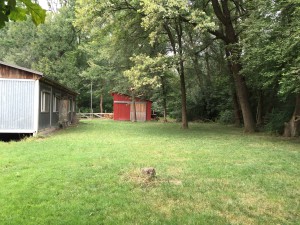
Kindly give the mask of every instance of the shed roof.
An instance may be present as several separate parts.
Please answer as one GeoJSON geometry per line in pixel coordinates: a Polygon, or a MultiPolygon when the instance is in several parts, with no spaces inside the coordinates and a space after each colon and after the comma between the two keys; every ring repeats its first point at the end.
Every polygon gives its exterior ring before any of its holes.
{"type": "Polygon", "coordinates": [[[61,84],[60,83],[46,77],[42,77],[40,80],[46,83],[54,86],[65,91],[70,94],[75,95],[79,95],[79,93],[61,84]]]}
{"type": "MultiPolygon", "coordinates": [[[[111,94],[112,96],[116,95],[120,96],[124,96],[131,99],[132,96],[128,95],[129,94],[124,94],[116,92],[112,92],[111,94]]],[[[136,96],[135,95],[135,99],[144,100],[142,101],[154,102],[152,100],[146,99],[142,97],[136,96]]]]}
{"type": "Polygon", "coordinates": [[[0,60],[0,64],[10,67],[25,71],[39,75],[42,77],[43,75],[43,73],[36,71],[23,67],[22,67],[15,65],[11,64],[1,61],[0,60]]]}
{"type": "Polygon", "coordinates": [[[64,90],[69,93],[73,95],[78,95],[79,93],[74,91],[67,87],[63,85],[58,82],[44,76],[44,74],[38,71],[33,70],[23,67],[11,64],[1,61],[0,60],[0,65],[8,66],[9,67],[24,71],[32,73],[37,75],[41,78],[39,78],[41,81],[54,86],[60,89],[64,90]]]}

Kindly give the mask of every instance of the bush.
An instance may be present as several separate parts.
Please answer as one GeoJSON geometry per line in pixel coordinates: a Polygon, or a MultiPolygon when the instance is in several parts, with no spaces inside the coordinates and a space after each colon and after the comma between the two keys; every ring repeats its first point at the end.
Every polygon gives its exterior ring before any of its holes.
{"type": "Polygon", "coordinates": [[[273,110],[271,113],[267,114],[266,118],[267,122],[265,126],[265,130],[272,133],[278,134],[282,134],[284,130],[284,123],[289,121],[291,117],[292,113],[292,111],[290,110],[278,111],[280,110],[273,110]]]}
{"type": "Polygon", "coordinates": [[[233,124],[235,121],[234,114],[232,110],[224,110],[226,111],[222,111],[220,114],[219,118],[219,122],[223,124],[233,124]]]}

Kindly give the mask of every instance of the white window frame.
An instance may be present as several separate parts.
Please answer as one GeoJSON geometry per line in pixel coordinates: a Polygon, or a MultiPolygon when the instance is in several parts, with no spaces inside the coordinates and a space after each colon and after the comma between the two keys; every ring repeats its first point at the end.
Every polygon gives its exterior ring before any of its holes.
{"type": "Polygon", "coordinates": [[[75,112],[75,101],[73,99],[72,104],[72,112],[75,112]]]}
{"type": "Polygon", "coordinates": [[[53,110],[51,111],[55,112],[59,112],[59,106],[60,98],[56,95],[54,95],[53,98],[53,110]]]}
{"type": "Polygon", "coordinates": [[[50,96],[51,98],[50,92],[46,91],[42,91],[41,94],[41,112],[47,113],[50,112],[50,103],[51,99],[50,96]]]}
{"type": "Polygon", "coordinates": [[[72,99],[69,99],[68,102],[68,112],[71,112],[72,106],[72,99]]]}

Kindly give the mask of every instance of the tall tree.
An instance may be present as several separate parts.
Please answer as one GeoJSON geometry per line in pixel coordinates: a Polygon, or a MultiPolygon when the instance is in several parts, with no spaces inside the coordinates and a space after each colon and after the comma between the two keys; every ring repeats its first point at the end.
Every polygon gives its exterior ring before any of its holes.
{"type": "Polygon", "coordinates": [[[36,55],[33,50],[33,46],[37,39],[37,35],[38,29],[31,20],[25,20],[27,21],[11,22],[7,23],[6,27],[0,30],[0,59],[7,62],[21,66],[25,67],[30,68],[32,67],[32,63],[36,61],[36,55]]]}
{"type": "Polygon", "coordinates": [[[242,18],[247,12],[244,8],[242,1],[216,0],[211,0],[213,10],[217,19],[218,19],[219,29],[217,30],[210,30],[209,32],[214,35],[218,38],[224,41],[225,45],[226,45],[225,49],[227,58],[229,61],[235,85],[236,91],[241,108],[243,117],[244,125],[244,132],[255,132],[255,121],[252,112],[249,98],[248,93],[248,88],[246,84],[245,77],[241,74],[242,69],[242,65],[240,59],[242,51],[242,47],[240,45],[240,33],[239,22],[242,18]]]}
{"type": "Polygon", "coordinates": [[[243,62],[244,66],[244,71],[252,80],[256,80],[256,85],[261,87],[264,92],[271,90],[276,94],[277,92],[279,98],[284,101],[291,97],[295,99],[294,110],[290,119],[285,124],[285,136],[297,136],[300,132],[300,115],[299,96],[300,90],[299,65],[300,59],[297,53],[300,49],[299,32],[300,5],[299,1],[290,0],[282,1],[262,1],[256,0],[253,5],[253,9],[249,18],[245,22],[246,29],[243,42],[244,48],[243,62]]]}
{"type": "Polygon", "coordinates": [[[67,7],[63,7],[56,13],[49,13],[46,23],[39,27],[36,40],[32,47],[36,57],[32,65],[33,68],[44,73],[51,78],[75,88],[78,84],[80,67],[85,65],[81,60],[82,53],[78,48],[78,33],[72,23],[74,16],[74,9],[67,7]]]}
{"type": "Polygon", "coordinates": [[[143,21],[142,26],[147,30],[151,31],[150,36],[150,42],[153,43],[163,41],[167,41],[171,49],[166,53],[175,57],[176,69],[180,79],[181,101],[181,110],[182,128],[188,128],[187,108],[186,87],[186,80],[185,59],[187,52],[184,39],[187,35],[186,29],[192,25],[187,20],[195,20],[197,17],[198,27],[211,27],[211,22],[207,18],[205,14],[196,10],[192,11],[190,6],[189,1],[168,1],[168,2],[161,0],[153,2],[154,1],[142,0],[140,12],[141,11],[143,15],[143,21]]]}
{"type": "Polygon", "coordinates": [[[1,48],[0,56],[1,60],[40,71],[50,78],[63,83],[73,88],[77,88],[77,86],[80,82],[80,78],[78,75],[81,69],[85,64],[84,54],[78,49],[78,35],[72,23],[74,12],[71,8],[62,8],[56,13],[49,13],[46,21],[38,27],[34,26],[33,22],[29,20],[17,22],[9,22],[6,28],[0,31],[1,41],[0,50],[1,48]]]}

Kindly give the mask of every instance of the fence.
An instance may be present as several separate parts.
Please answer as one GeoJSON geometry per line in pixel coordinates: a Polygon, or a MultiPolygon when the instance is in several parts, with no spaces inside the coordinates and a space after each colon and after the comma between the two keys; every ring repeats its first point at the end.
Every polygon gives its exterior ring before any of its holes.
{"type": "Polygon", "coordinates": [[[82,119],[91,119],[104,118],[113,119],[113,113],[77,113],[76,116],[77,114],[77,118],[82,119]]]}

